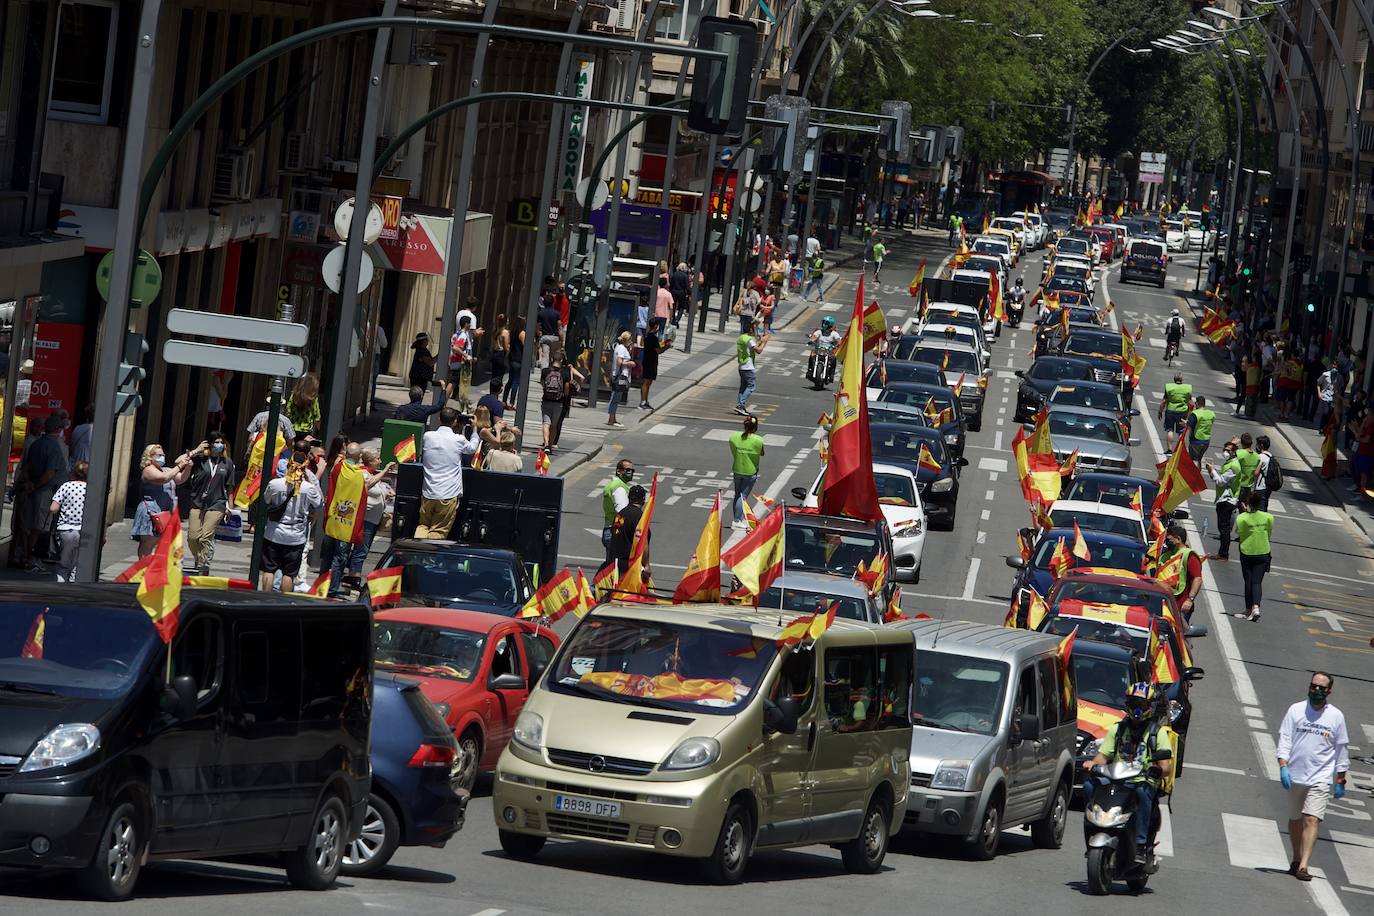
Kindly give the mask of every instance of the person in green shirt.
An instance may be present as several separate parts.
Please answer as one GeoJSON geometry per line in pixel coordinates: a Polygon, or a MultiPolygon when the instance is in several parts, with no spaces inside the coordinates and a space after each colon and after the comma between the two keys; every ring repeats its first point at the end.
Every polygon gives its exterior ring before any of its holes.
{"type": "Polygon", "coordinates": [[[1245,610],[1232,616],[1255,622],[1259,620],[1263,578],[1270,568],[1271,558],[1270,538],[1273,530],[1274,518],[1270,513],[1260,510],[1256,496],[1252,493],[1243,493],[1240,501],[1241,511],[1236,520],[1237,533],[1244,586],[1245,610]]]}
{"type": "Polygon", "coordinates": [[[873,277],[875,281],[878,280],[886,252],[886,246],[876,235],[873,240],[872,251],[872,257],[874,268],[873,277]]]}
{"type": "Polygon", "coordinates": [[[732,456],[732,468],[734,480],[734,492],[732,529],[742,529],[746,527],[744,516],[745,505],[758,479],[761,459],[765,451],[765,442],[757,432],[759,423],[756,417],[748,416],[743,420],[742,431],[732,434],[728,441],[732,456]]]}
{"type": "Polygon", "coordinates": [[[615,518],[629,503],[628,495],[630,484],[635,475],[634,463],[628,459],[622,459],[617,463],[614,476],[603,486],[602,497],[603,519],[602,542],[607,552],[607,562],[610,558],[610,547],[613,533],[615,518]]]}
{"type": "Polygon", "coordinates": [[[1254,441],[1250,433],[1243,433],[1239,439],[1239,447],[1236,453],[1236,459],[1240,465],[1239,484],[1242,497],[1251,493],[1254,487],[1256,472],[1261,460],[1259,453],[1254,450],[1254,441]]]}
{"type": "MultiPolygon", "coordinates": [[[[1173,768],[1173,749],[1168,733],[1160,727],[1158,714],[1159,696],[1152,684],[1141,682],[1128,686],[1124,704],[1125,716],[1102,738],[1097,754],[1091,759],[1083,762],[1082,768],[1090,773],[1093,768],[1118,760],[1138,763],[1143,773],[1129,783],[1136,789],[1138,802],[1134,823],[1136,835],[1136,862],[1144,864],[1151,856],[1150,835],[1154,807],[1164,778],[1173,768]]],[[[1085,805],[1090,804],[1096,789],[1105,784],[1105,779],[1090,774],[1084,781],[1083,794],[1085,805]]]]}
{"type": "Polygon", "coordinates": [[[756,369],[755,358],[762,350],[769,339],[766,333],[755,336],[754,322],[747,318],[742,318],[742,333],[737,337],[736,344],[737,367],[740,379],[738,400],[734,412],[743,416],[749,416],[748,400],[755,389],[756,381],[756,369]]]}
{"type": "Polygon", "coordinates": [[[1177,436],[1181,434],[1181,428],[1191,406],[1192,386],[1183,382],[1182,373],[1174,373],[1173,382],[1165,385],[1164,396],[1159,408],[1158,415],[1162,420],[1166,433],[1169,452],[1173,451],[1177,436]]]}
{"type": "Polygon", "coordinates": [[[1204,470],[1215,486],[1215,504],[1220,544],[1216,553],[1208,559],[1223,561],[1229,560],[1229,549],[1232,536],[1232,525],[1239,498],[1240,490],[1239,478],[1240,466],[1236,458],[1236,444],[1228,441],[1223,447],[1223,466],[1219,469],[1209,462],[1204,462],[1204,470]]]}
{"type": "Polygon", "coordinates": [[[825,263],[822,252],[818,252],[814,255],[806,259],[808,281],[803,293],[803,301],[809,301],[810,294],[813,289],[817,292],[818,301],[823,301],[824,291],[823,285],[825,268],[825,263]]]}
{"type": "Polygon", "coordinates": [[[1206,398],[1202,395],[1197,395],[1194,399],[1194,406],[1187,418],[1188,438],[1188,450],[1195,463],[1200,461],[1210,445],[1216,413],[1206,406],[1206,398]]]}

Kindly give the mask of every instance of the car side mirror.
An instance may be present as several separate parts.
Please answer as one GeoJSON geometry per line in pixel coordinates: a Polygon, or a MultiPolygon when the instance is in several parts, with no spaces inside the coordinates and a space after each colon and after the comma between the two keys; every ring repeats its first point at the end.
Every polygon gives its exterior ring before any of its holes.
{"type": "Polygon", "coordinates": [[[1015,377],[1020,378],[1025,378],[1024,370],[1018,369],[1014,373],[1015,377]]]}
{"type": "Polygon", "coordinates": [[[1004,558],[1007,566],[1011,568],[1020,570],[1025,568],[1025,561],[1019,556],[1007,556],[1004,558]]]}
{"type": "Polygon", "coordinates": [[[173,678],[170,686],[164,689],[164,707],[176,720],[185,720],[190,718],[195,714],[198,698],[198,689],[194,678],[188,675],[180,675],[173,678]]]}
{"type": "Polygon", "coordinates": [[[1038,715],[1032,714],[1022,714],[1017,723],[1017,738],[1024,741],[1034,741],[1040,737],[1041,725],[1038,715]]]}
{"type": "Polygon", "coordinates": [[[1187,667],[1182,674],[1185,681],[1191,681],[1203,679],[1205,673],[1204,669],[1197,667],[1187,667]]]}
{"type": "Polygon", "coordinates": [[[794,499],[801,501],[805,501],[807,498],[807,491],[801,487],[793,487],[790,492],[794,499]]]}
{"type": "Polygon", "coordinates": [[[1139,409],[1132,408],[1128,410],[1128,415],[1132,417],[1137,417],[1141,415],[1139,409]]]}
{"type": "Polygon", "coordinates": [[[1206,637],[1210,633],[1209,628],[1204,624],[1199,623],[1195,624],[1189,624],[1186,636],[1191,637],[1206,637]]]}
{"type": "Polygon", "coordinates": [[[1134,447],[1139,445],[1141,441],[1138,437],[1133,438],[1129,438],[1127,443],[1129,447],[1134,447]]]}
{"type": "Polygon", "coordinates": [[[1176,520],[1186,520],[1190,518],[1191,513],[1189,509],[1182,507],[1180,507],[1173,510],[1172,517],[1176,520]]]}
{"type": "Polygon", "coordinates": [[[956,459],[957,466],[962,468],[969,466],[969,460],[965,457],[961,456],[956,459]]]}
{"type": "Polygon", "coordinates": [[[491,677],[488,682],[488,688],[492,690],[519,690],[526,688],[526,682],[520,675],[512,673],[507,673],[491,677]]]}
{"type": "Polygon", "coordinates": [[[797,730],[800,713],[799,704],[791,696],[786,696],[775,702],[770,700],[764,700],[764,726],[767,731],[784,734],[794,734],[797,730]]]}

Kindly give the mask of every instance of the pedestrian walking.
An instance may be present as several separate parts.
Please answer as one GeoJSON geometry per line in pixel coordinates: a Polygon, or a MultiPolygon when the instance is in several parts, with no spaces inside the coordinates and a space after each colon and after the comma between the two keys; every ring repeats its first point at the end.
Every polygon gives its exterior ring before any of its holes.
{"type": "Polygon", "coordinates": [[[488,470],[506,473],[521,473],[523,469],[523,462],[517,448],[515,432],[508,428],[503,428],[500,432],[496,448],[487,453],[484,466],[488,470]]]}
{"type": "Polygon", "coordinates": [[[670,276],[666,273],[660,277],[653,310],[652,317],[658,320],[660,328],[664,327],[671,321],[674,309],[674,298],[670,288],[670,276]]]}
{"type": "Polygon", "coordinates": [[[516,332],[511,336],[509,350],[509,375],[503,394],[503,401],[507,409],[516,409],[516,401],[524,376],[523,361],[525,346],[526,333],[523,328],[517,328],[516,332]]]}
{"type": "Polygon", "coordinates": [[[760,300],[759,292],[754,285],[750,284],[743,289],[731,309],[732,314],[739,316],[741,332],[747,324],[751,325],[756,321],[760,300]]]}
{"type": "Polygon", "coordinates": [[[1241,569],[1244,583],[1245,610],[1232,615],[1256,623],[1261,618],[1262,582],[1270,567],[1271,559],[1271,546],[1270,539],[1275,521],[1271,514],[1259,509],[1254,494],[1242,494],[1240,501],[1240,512],[1236,518],[1237,538],[1240,550],[1241,569]]]}
{"type": "Polygon", "coordinates": [[[914,228],[920,230],[923,226],[923,216],[926,205],[926,198],[923,191],[917,195],[914,206],[914,228]]]}
{"type": "Polygon", "coordinates": [[[1321,372],[1317,379],[1316,386],[1316,396],[1315,425],[1319,431],[1324,430],[1328,419],[1333,411],[1336,392],[1336,382],[1338,374],[1338,369],[1336,364],[1333,360],[1325,370],[1321,372]]]}
{"type": "Polygon", "coordinates": [[[874,269],[873,273],[873,277],[876,282],[879,278],[886,252],[886,247],[880,238],[875,236],[872,247],[872,253],[874,269]]]}
{"type": "Polygon", "coordinates": [[[544,296],[542,305],[537,314],[537,326],[539,335],[536,367],[542,370],[548,367],[550,356],[553,350],[562,346],[559,321],[560,315],[550,296],[544,296]]]}
{"type": "Polygon", "coordinates": [[[1236,458],[1236,444],[1228,441],[1223,447],[1222,464],[1219,468],[1209,462],[1203,463],[1204,471],[1215,488],[1215,505],[1218,529],[1219,545],[1216,553],[1211,555],[1209,559],[1228,562],[1233,523],[1240,495],[1240,465],[1236,458]]]}
{"type": "Polygon", "coordinates": [[[1302,389],[1303,383],[1303,367],[1296,352],[1296,347],[1290,347],[1286,352],[1279,367],[1277,380],[1278,418],[1281,422],[1289,420],[1302,389]]]}
{"type": "Polygon", "coordinates": [[[814,256],[822,253],[821,245],[819,240],[815,234],[815,228],[813,225],[812,229],[805,242],[805,254],[808,259],[814,256]]]}
{"type": "Polygon", "coordinates": [[[73,582],[77,565],[89,466],[89,462],[78,461],[70,468],[68,480],[55,490],[49,509],[52,516],[58,544],[58,554],[55,572],[57,582],[73,582]]]}
{"type": "Polygon", "coordinates": [[[1192,393],[1192,385],[1184,383],[1182,373],[1175,372],[1172,383],[1166,383],[1157,415],[1162,421],[1166,433],[1168,450],[1172,452],[1178,436],[1182,434],[1184,420],[1190,408],[1192,393]]]}
{"type": "Polygon", "coordinates": [[[421,539],[448,539],[455,520],[458,503],[463,491],[463,468],[466,458],[477,451],[479,440],[472,427],[460,432],[459,425],[461,415],[453,407],[445,407],[439,414],[438,427],[425,433],[423,440],[422,462],[424,469],[421,504],[415,537],[421,539]]]}
{"type": "Polygon", "coordinates": [[[1202,582],[1201,557],[1188,546],[1186,533],[1179,523],[1171,523],[1165,531],[1165,546],[1159,562],[1157,577],[1165,587],[1170,588],[1185,615],[1185,620],[1190,619],[1202,582]]]}
{"type": "Polygon", "coordinates": [[[771,294],[775,300],[780,299],[785,292],[789,270],[787,261],[781,249],[778,249],[768,263],[766,268],[768,282],[771,294]]]}
{"type": "Polygon", "coordinates": [[[319,436],[322,416],[318,398],[320,383],[318,373],[308,372],[293,384],[291,392],[284,405],[284,412],[296,434],[304,433],[319,436]]]}
{"type": "Polygon", "coordinates": [[[1246,359],[1244,366],[1244,395],[1245,417],[1254,420],[1257,410],[1263,373],[1262,360],[1258,353],[1251,353],[1246,359]]]}
{"type": "Polygon", "coordinates": [[[308,440],[299,437],[294,443],[285,474],[274,478],[268,484],[263,496],[267,512],[260,566],[260,590],[271,591],[277,573],[281,573],[281,589],[284,594],[294,591],[295,577],[300,570],[311,519],[325,504],[317,475],[310,467],[312,456],[308,440]]]}
{"type": "MultiPolygon", "coordinates": [[[[628,487],[626,504],[616,515],[612,524],[612,533],[610,538],[608,560],[616,563],[618,575],[624,575],[629,565],[629,560],[634,544],[634,536],[643,513],[647,496],[645,488],[639,485],[628,487]]],[[[644,544],[642,578],[647,582],[651,578],[648,557],[648,542],[644,544]]],[[[648,537],[647,530],[644,537],[648,537]]]]}
{"type": "Polygon", "coordinates": [[[449,374],[446,396],[451,399],[456,397],[457,403],[463,411],[471,408],[470,391],[473,364],[475,359],[477,336],[472,326],[472,320],[468,314],[460,313],[458,330],[451,336],[448,362],[449,374]]]}
{"type": "Polygon", "coordinates": [[[733,517],[732,528],[737,529],[746,528],[744,510],[759,476],[761,459],[765,452],[765,441],[757,433],[759,422],[755,416],[747,416],[743,421],[742,430],[730,435],[729,444],[732,457],[732,470],[734,481],[733,517]]]}
{"type": "Polygon", "coordinates": [[[491,350],[489,354],[491,381],[493,385],[493,391],[499,396],[504,384],[504,378],[509,369],[510,330],[507,326],[507,320],[504,313],[500,313],[495,316],[491,350]]]}
{"type": "Polygon", "coordinates": [[[378,407],[377,396],[377,384],[384,360],[383,351],[389,348],[389,340],[385,330],[381,327],[380,323],[374,322],[371,329],[370,338],[372,358],[371,373],[370,401],[372,411],[376,411],[378,407]]]}
{"type": "Polygon", "coordinates": [[[1334,688],[1334,677],[1323,671],[1316,671],[1310,677],[1307,698],[1290,706],[1281,724],[1276,748],[1282,786],[1289,794],[1289,831],[1292,854],[1288,873],[1303,882],[1312,881],[1308,868],[1320,826],[1331,798],[1340,799],[1344,797],[1349,767],[1349,736],[1344,714],[1328,700],[1334,688]]]}
{"type": "Polygon", "coordinates": [[[1374,410],[1366,405],[1360,422],[1357,427],[1354,454],[1350,462],[1350,471],[1354,482],[1352,493],[1357,496],[1374,493],[1374,410]]]}
{"type": "Polygon", "coordinates": [[[639,340],[640,358],[640,389],[641,399],[639,409],[653,409],[649,399],[649,392],[657,376],[659,359],[662,346],[660,334],[666,321],[656,316],[650,320],[648,328],[639,340]]]}
{"type": "Polygon", "coordinates": [[[954,247],[955,241],[963,222],[962,217],[956,213],[950,216],[948,231],[948,238],[947,243],[950,248],[954,247]]]}
{"type": "Polygon", "coordinates": [[[1270,452],[1270,441],[1268,436],[1262,434],[1254,438],[1254,442],[1257,461],[1252,488],[1256,499],[1257,509],[1267,512],[1269,508],[1269,502],[1271,494],[1269,486],[1269,476],[1271,464],[1274,460],[1270,452]]]}
{"type": "Polygon", "coordinates": [[[63,434],[69,424],[66,411],[58,410],[48,415],[43,422],[43,434],[32,440],[25,449],[23,460],[25,468],[24,482],[20,487],[19,505],[24,515],[20,529],[24,531],[25,549],[29,571],[42,571],[42,567],[34,561],[41,539],[49,535],[51,520],[50,506],[55,492],[68,478],[71,465],[63,434]]]}
{"type": "Polygon", "coordinates": [[[1205,396],[1198,394],[1193,399],[1193,407],[1187,417],[1188,451],[1195,463],[1201,461],[1209,446],[1212,437],[1216,413],[1208,407],[1205,396]]]}
{"type": "Polygon", "coordinates": [[[624,428],[624,424],[620,423],[617,418],[617,411],[620,405],[626,402],[632,374],[635,363],[630,354],[629,347],[632,339],[629,331],[625,330],[618,335],[612,354],[612,368],[611,393],[608,403],[608,417],[607,426],[615,428],[624,428]]]}
{"type": "Polygon", "coordinates": [[[363,536],[362,543],[351,545],[347,567],[348,575],[356,579],[360,579],[366,559],[370,552],[376,536],[394,499],[394,488],[391,482],[397,467],[394,461],[382,468],[379,452],[372,449],[365,449],[360,453],[367,489],[367,505],[364,513],[363,536]]]}
{"type": "Polygon", "coordinates": [[[824,286],[825,263],[822,251],[818,250],[815,254],[808,257],[806,263],[807,283],[803,293],[803,302],[810,301],[810,295],[813,289],[817,292],[817,302],[823,302],[824,286]]]}
{"type": "Polygon", "coordinates": [[[131,537],[138,542],[138,558],[151,555],[156,547],[161,533],[163,513],[177,511],[177,486],[188,481],[192,469],[191,460],[185,452],[180,455],[169,466],[165,449],[159,444],[150,444],[144,448],[140,463],[140,499],[131,530],[131,537]]]}
{"type": "Polygon", "coordinates": [[[1241,434],[1238,441],[1239,445],[1236,452],[1236,458],[1240,466],[1239,484],[1241,497],[1251,494],[1255,487],[1255,480],[1260,461],[1259,455],[1254,449],[1254,440],[1248,432],[1241,434]]]}
{"type": "Polygon", "coordinates": [[[555,440],[554,432],[560,422],[569,381],[569,377],[564,364],[564,354],[561,349],[555,351],[550,358],[551,365],[541,371],[541,413],[543,436],[542,447],[547,450],[553,448],[555,440]]]}
{"type": "Polygon", "coordinates": [[[754,391],[756,384],[756,374],[755,359],[763,350],[769,338],[766,333],[756,337],[753,332],[753,327],[750,323],[743,329],[736,342],[736,355],[739,378],[739,393],[735,413],[742,415],[749,415],[748,400],[754,391]]]}
{"type": "Polygon", "coordinates": [[[603,487],[602,492],[603,526],[601,540],[606,552],[607,562],[611,559],[610,549],[616,516],[628,505],[628,497],[630,485],[635,475],[635,465],[630,459],[622,459],[617,462],[614,474],[603,487]]]}
{"type": "Polygon", "coordinates": [[[215,533],[226,514],[231,493],[236,481],[235,466],[230,456],[227,442],[223,434],[217,430],[212,432],[190,453],[191,467],[189,486],[191,507],[187,536],[187,545],[191,558],[191,568],[203,575],[208,575],[213,558],[215,533]]]}

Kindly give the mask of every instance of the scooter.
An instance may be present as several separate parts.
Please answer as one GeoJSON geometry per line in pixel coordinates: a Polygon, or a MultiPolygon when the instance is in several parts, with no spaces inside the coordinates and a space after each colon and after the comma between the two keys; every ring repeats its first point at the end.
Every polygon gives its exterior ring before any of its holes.
{"type": "Polygon", "coordinates": [[[811,381],[815,390],[821,390],[833,381],[835,362],[834,352],[830,350],[818,350],[813,348],[808,363],[806,378],[811,381]]]}
{"type": "Polygon", "coordinates": [[[1114,880],[1123,879],[1132,892],[1139,893],[1145,889],[1150,876],[1158,871],[1160,861],[1153,851],[1161,821],[1158,799],[1154,807],[1149,835],[1150,851],[1144,864],[1137,863],[1134,819],[1138,804],[1136,789],[1128,782],[1143,775],[1143,769],[1133,761],[1116,761],[1092,769],[1092,774],[1107,779],[1106,785],[1096,785],[1091,800],[1085,806],[1084,825],[1086,849],[1086,875],[1089,894],[1107,895],[1114,880]]]}
{"type": "Polygon", "coordinates": [[[1018,294],[1014,289],[1009,296],[1008,313],[1008,322],[1011,327],[1015,328],[1019,326],[1024,313],[1025,301],[1025,295],[1023,291],[1018,294]]]}

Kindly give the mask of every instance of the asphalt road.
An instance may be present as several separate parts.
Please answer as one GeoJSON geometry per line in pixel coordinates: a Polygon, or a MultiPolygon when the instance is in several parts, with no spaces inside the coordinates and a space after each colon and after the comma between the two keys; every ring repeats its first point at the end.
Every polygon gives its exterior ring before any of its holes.
{"type": "MultiPolygon", "coordinates": [[[[331,893],[289,892],[279,872],[255,866],[213,863],[161,864],[144,872],[136,906],[140,913],[292,912],[430,911],[465,916],[508,914],[691,914],[750,910],[794,914],[886,911],[897,902],[962,914],[1147,912],[1374,913],[1374,684],[1370,636],[1374,634],[1374,555],[1283,440],[1275,443],[1287,480],[1276,500],[1275,567],[1266,583],[1265,618],[1255,625],[1224,616],[1238,607],[1241,584],[1238,564],[1207,563],[1205,599],[1197,614],[1212,630],[1194,646],[1207,677],[1195,686],[1187,765],[1161,838],[1164,864],[1141,898],[1119,892],[1109,903],[1085,894],[1080,815],[1074,812],[1062,850],[1036,850],[1025,831],[1007,831],[995,862],[971,863],[942,843],[898,839],[878,876],[846,875],[835,851],[822,847],[757,855],[743,887],[719,888],[702,884],[692,863],[574,843],[551,843],[533,865],[507,859],[500,851],[487,797],[473,800],[465,830],[443,849],[403,849],[378,879],[344,881],[331,893]],[[1308,672],[1318,667],[1337,676],[1333,701],[1346,712],[1357,749],[1353,790],[1329,813],[1314,860],[1318,879],[1306,886],[1287,876],[1286,811],[1273,757],[1273,737],[1287,705],[1304,697],[1308,672]]],[[[652,564],[661,585],[676,581],[691,552],[714,494],[730,488],[727,435],[737,428],[735,370],[729,365],[654,414],[569,477],[562,544],[566,561],[592,569],[600,560],[600,486],[621,454],[636,460],[643,483],[658,471],[660,503],[653,525],[652,564]]],[[[921,584],[903,586],[906,612],[998,623],[1006,611],[1012,574],[1002,558],[1014,550],[1013,532],[1027,520],[1009,451],[1017,369],[1029,365],[1030,330],[1006,330],[996,344],[984,428],[970,435],[956,531],[929,534],[921,584]]],[[[818,319],[806,314],[779,333],[761,359],[760,386],[753,399],[768,446],[759,491],[780,497],[817,475],[816,417],[832,406],[833,394],[810,391],[804,379],[804,334],[818,319]]],[[[1146,326],[1141,350],[1149,360],[1139,392],[1135,466],[1148,469],[1163,453],[1155,410],[1164,381],[1162,327],[1179,291],[1193,288],[1193,262],[1179,258],[1164,291],[1120,285],[1115,268],[1106,272],[1098,301],[1115,301],[1114,320],[1146,326]]],[[[67,914],[95,908],[73,899],[62,878],[0,876],[0,911],[67,914]]],[[[905,287],[921,254],[945,253],[900,241],[891,247],[880,295],[889,318],[912,307],[905,287]]],[[[1201,393],[1224,397],[1231,383],[1193,335],[1177,363],[1201,393]]],[[[826,304],[842,325],[853,300],[854,271],[840,271],[826,304]]],[[[1194,547],[1215,524],[1209,499],[1192,500],[1194,547]]],[[[1220,415],[1215,440],[1258,427],[1220,415]]],[[[1039,276],[1039,254],[1020,265],[1028,281],[1039,276]]]]}

